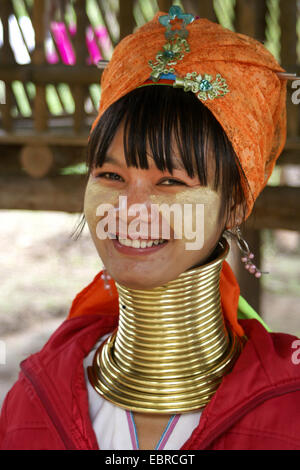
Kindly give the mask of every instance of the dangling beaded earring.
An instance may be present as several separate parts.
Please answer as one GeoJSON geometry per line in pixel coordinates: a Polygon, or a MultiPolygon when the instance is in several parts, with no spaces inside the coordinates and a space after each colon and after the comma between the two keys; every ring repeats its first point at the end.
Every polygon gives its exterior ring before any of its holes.
{"type": "Polygon", "coordinates": [[[249,271],[250,274],[254,274],[255,278],[260,278],[262,274],[270,274],[267,272],[263,272],[256,267],[252,261],[254,257],[254,255],[251,251],[247,243],[243,237],[239,226],[237,226],[229,230],[226,230],[225,233],[231,236],[235,240],[240,251],[242,255],[241,260],[244,264],[245,269],[249,271]]]}

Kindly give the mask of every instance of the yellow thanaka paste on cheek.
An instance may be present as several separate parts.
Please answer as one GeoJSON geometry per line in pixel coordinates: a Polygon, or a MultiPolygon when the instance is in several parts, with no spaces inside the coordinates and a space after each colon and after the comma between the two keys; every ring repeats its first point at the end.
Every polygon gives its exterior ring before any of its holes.
{"type": "Polygon", "coordinates": [[[114,190],[103,185],[98,180],[93,177],[90,177],[86,188],[84,200],[84,211],[85,217],[87,221],[92,234],[96,236],[96,226],[99,220],[99,216],[97,216],[97,209],[100,204],[108,204],[114,207],[118,207],[119,195],[121,195],[121,192],[117,190],[114,190]]]}
{"type": "Polygon", "coordinates": [[[173,229],[175,238],[181,238],[184,240],[191,240],[193,236],[198,238],[198,245],[193,248],[191,244],[186,244],[192,249],[200,249],[199,243],[203,244],[205,240],[211,237],[218,229],[218,217],[221,199],[217,192],[207,187],[201,187],[180,191],[174,194],[154,195],[150,196],[151,203],[158,205],[158,209],[166,223],[170,223],[171,228],[173,229]],[[170,211],[167,207],[171,207],[178,208],[182,216],[181,221],[178,218],[169,216],[170,211]]]}

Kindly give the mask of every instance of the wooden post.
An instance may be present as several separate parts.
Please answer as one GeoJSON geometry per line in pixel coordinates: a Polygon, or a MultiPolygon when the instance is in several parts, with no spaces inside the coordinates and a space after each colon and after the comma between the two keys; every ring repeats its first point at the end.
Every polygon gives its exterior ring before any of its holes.
{"type": "Polygon", "coordinates": [[[212,0],[205,0],[200,1],[196,0],[183,0],[183,5],[186,13],[190,13],[194,15],[196,15],[214,22],[217,22],[217,20],[214,9],[213,2],[212,0]]]}
{"type": "MultiPolygon", "coordinates": [[[[265,35],[266,23],[265,19],[266,15],[266,2],[261,0],[236,0],[235,21],[235,30],[240,33],[245,34],[261,41],[265,41],[265,35]]],[[[243,264],[240,260],[241,256],[240,252],[234,243],[233,255],[236,275],[241,289],[241,293],[252,306],[255,309],[260,313],[261,281],[250,274],[245,269],[243,264]]],[[[259,267],[262,260],[261,249],[261,231],[252,227],[248,221],[243,227],[243,236],[249,245],[250,249],[255,255],[255,264],[259,267]]]]}
{"type": "Polygon", "coordinates": [[[119,40],[121,40],[128,35],[132,33],[135,25],[135,22],[133,14],[133,8],[134,4],[133,0],[129,0],[125,2],[123,1],[119,2],[120,6],[119,13],[120,37],[119,40]]]}
{"type": "MultiPolygon", "coordinates": [[[[281,65],[288,71],[293,72],[297,63],[297,56],[296,47],[298,42],[297,33],[297,0],[289,0],[288,2],[280,0],[280,16],[281,38],[281,65]]],[[[297,138],[299,134],[299,106],[292,103],[291,95],[295,91],[288,85],[287,102],[287,131],[288,137],[292,137],[297,138]]]]}
{"type": "Polygon", "coordinates": [[[168,12],[170,8],[172,5],[173,1],[171,0],[158,0],[158,3],[159,11],[164,12],[168,12]]]}
{"type": "Polygon", "coordinates": [[[266,18],[267,8],[265,0],[236,0],[235,19],[235,28],[237,32],[245,34],[250,36],[258,40],[263,42],[265,40],[266,18]]]}
{"type": "MultiPolygon", "coordinates": [[[[8,24],[9,17],[12,12],[11,0],[3,0],[0,4],[0,14],[2,22],[3,28],[3,44],[0,50],[1,54],[0,59],[2,64],[8,65],[10,64],[14,64],[14,56],[10,46],[9,37],[9,22],[8,24]]],[[[5,80],[5,103],[1,105],[2,111],[2,123],[3,129],[7,131],[11,131],[13,126],[12,116],[11,111],[13,101],[13,97],[11,84],[11,80],[5,80]]],[[[0,76],[1,80],[4,78],[0,76]]]]}
{"type": "MultiPolygon", "coordinates": [[[[74,47],[76,55],[76,65],[86,66],[87,53],[86,42],[86,29],[88,21],[86,13],[86,0],[76,0],[75,6],[75,10],[77,22],[76,36],[74,40],[74,47]]],[[[73,86],[73,95],[75,104],[74,121],[74,130],[76,134],[81,131],[83,127],[85,118],[85,110],[84,105],[85,103],[86,91],[84,86],[80,84],[73,86]]]]}
{"type": "Polygon", "coordinates": [[[9,17],[13,12],[12,7],[11,0],[2,0],[0,3],[0,14],[2,22],[3,28],[3,44],[0,50],[1,54],[0,55],[1,62],[6,64],[10,64],[15,62],[13,52],[10,45],[9,38],[9,25],[8,23],[9,17]]]}
{"type": "MultiPolygon", "coordinates": [[[[32,62],[36,65],[41,65],[45,63],[45,53],[44,49],[45,31],[45,4],[44,0],[34,0],[32,21],[35,34],[35,49],[32,56],[32,62]]],[[[47,130],[48,113],[48,109],[46,101],[45,86],[41,85],[36,85],[36,93],[34,101],[34,108],[33,112],[34,118],[34,126],[36,130],[41,132],[47,130]]]]}

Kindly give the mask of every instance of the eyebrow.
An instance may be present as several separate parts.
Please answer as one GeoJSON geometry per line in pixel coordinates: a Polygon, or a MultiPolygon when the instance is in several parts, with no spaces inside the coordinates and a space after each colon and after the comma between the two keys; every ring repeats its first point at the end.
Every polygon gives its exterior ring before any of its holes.
{"type": "MultiPolygon", "coordinates": [[[[181,170],[186,171],[186,170],[182,161],[182,160],[175,157],[176,158],[172,159],[172,167],[177,170],[181,170]]],[[[110,163],[114,164],[118,166],[124,166],[112,155],[109,154],[105,156],[104,163],[110,163]]],[[[151,158],[154,162],[154,158],[150,155],[148,155],[150,159],[151,158]]]]}

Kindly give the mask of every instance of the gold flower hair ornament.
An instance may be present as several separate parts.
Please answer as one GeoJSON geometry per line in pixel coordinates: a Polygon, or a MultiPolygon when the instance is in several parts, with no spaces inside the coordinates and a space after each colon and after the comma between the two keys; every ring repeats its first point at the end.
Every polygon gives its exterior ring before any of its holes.
{"type": "Polygon", "coordinates": [[[217,74],[214,81],[212,76],[207,74],[202,75],[195,72],[191,72],[193,73],[189,73],[183,78],[176,77],[173,85],[175,88],[179,87],[183,87],[186,92],[190,91],[196,94],[199,99],[202,100],[212,99],[226,95],[229,91],[226,79],[219,74],[217,74]]]}
{"type": "Polygon", "coordinates": [[[172,66],[176,65],[179,60],[182,60],[185,54],[190,51],[190,49],[186,39],[180,38],[172,39],[168,43],[164,45],[162,50],[157,53],[155,61],[150,60],[149,64],[152,69],[151,77],[153,81],[157,82],[162,74],[175,73],[175,70],[172,66]]]}

